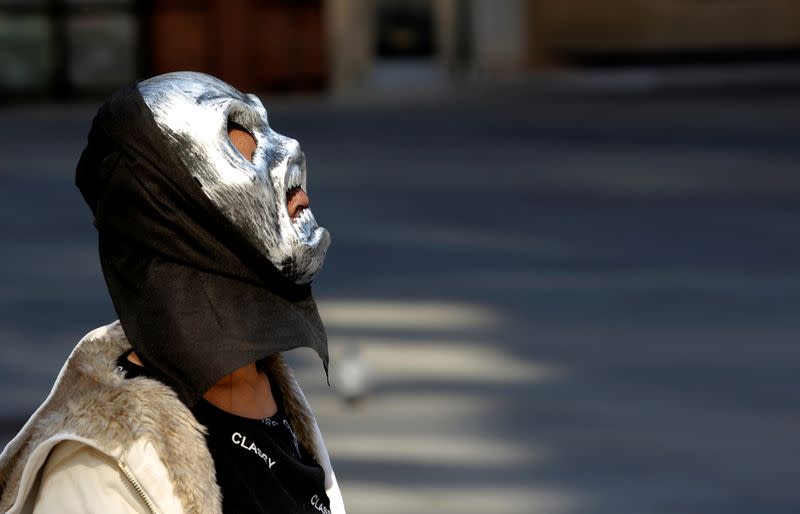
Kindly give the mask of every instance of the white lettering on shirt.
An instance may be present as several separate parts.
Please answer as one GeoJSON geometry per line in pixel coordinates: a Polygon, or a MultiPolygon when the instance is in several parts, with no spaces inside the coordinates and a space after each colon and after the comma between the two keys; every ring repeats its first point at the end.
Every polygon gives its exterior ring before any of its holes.
{"type": "Polygon", "coordinates": [[[318,495],[315,494],[311,499],[311,505],[319,511],[324,514],[331,514],[329,508],[325,507],[318,495]]]}
{"type": "Polygon", "coordinates": [[[269,470],[277,463],[268,456],[254,443],[247,444],[247,440],[245,436],[238,432],[234,432],[232,435],[232,442],[236,444],[245,449],[254,453],[266,463],[268,464],[269,470]]]}

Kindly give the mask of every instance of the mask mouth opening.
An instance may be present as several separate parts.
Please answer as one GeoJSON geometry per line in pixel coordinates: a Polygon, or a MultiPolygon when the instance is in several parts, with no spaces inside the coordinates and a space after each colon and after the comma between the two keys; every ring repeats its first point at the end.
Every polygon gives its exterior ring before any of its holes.
{"type": "Polygon", "coordinates": [[[292,220],[296,220],[302,213],[306,209],[310,208],[310,201],[308,195],[299,185],[288,190],[286,196],[286,202],[287,212],[292,220]]]}

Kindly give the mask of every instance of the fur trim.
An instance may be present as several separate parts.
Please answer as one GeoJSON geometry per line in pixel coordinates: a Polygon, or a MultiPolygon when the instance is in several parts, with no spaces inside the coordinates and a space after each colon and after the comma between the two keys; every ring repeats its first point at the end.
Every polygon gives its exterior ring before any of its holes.
{"type": "MultiPolygon", "coordinates": [[[[149,440],[166,465],[175,493],[188,513],[216,514],[221,512],[221,495],[216,481],[214,464],[205,442],[205,429],[179,399],[172,389],[153,379],[142,377],[127,379],[116,370],[116,358],[131,347],[118,321],[92,332],[82,339],[66,362],[50,395],[0,456],[0,512],[6,512],[15,502],[25,464],[35,449],[49,438],[66,434],[76,438],[93,441],[97,449],[117,458],[137,439],[149,440]]],[[[279,354],[264,360],[264,367],[283,393],[286,410],[298,438],[319,461],[321,449],[315,444],[316,425],[288,366],[279,354]]]]}

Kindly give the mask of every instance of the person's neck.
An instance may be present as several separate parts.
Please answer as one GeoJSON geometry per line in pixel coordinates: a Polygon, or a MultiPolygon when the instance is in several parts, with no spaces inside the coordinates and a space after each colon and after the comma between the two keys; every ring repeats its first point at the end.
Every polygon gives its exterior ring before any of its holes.
{"type": "MultiPolygon", "coordinates": [[[[203,396],[211,404],[229,413],[252,419],[262,419],[274,415],[277,411],[277,405],[273,396],[267,376],[258,370],[254,362],[238,369],[224,377],[207,391],[203,396]]],[[[134,351],[128,355],[128,360],[142,367],[144,365],[134,351]]]]}

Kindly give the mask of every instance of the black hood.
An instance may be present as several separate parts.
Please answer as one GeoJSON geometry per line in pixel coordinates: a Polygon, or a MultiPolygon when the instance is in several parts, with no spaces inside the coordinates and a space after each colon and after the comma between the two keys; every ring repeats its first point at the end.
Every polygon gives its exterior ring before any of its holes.
{"type": "Polygon", "coordinates": [[[322,359],[326,372],[328,364],[327,338],[308,284],[299,285],[284,277],[211,202],[171,148],[134,83],[116,92],[98,111],[76,170],[76,184],[92,211],[99,236],[100,259],[110,295],[126,335],[145,365],[175,389],[184,402],[191,406],[222,377],[243,366],[282,351],[304,346],[315,349],[322,359]]]}

